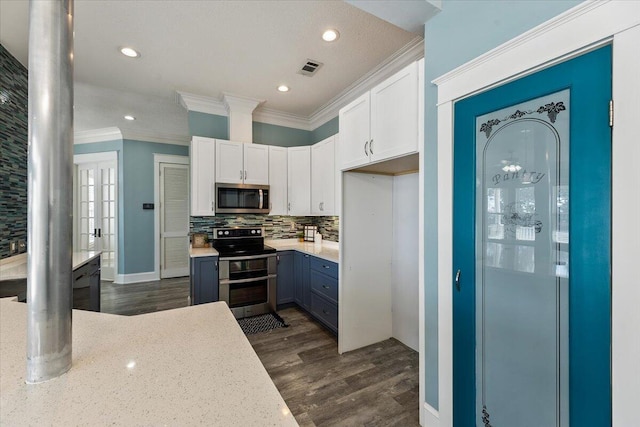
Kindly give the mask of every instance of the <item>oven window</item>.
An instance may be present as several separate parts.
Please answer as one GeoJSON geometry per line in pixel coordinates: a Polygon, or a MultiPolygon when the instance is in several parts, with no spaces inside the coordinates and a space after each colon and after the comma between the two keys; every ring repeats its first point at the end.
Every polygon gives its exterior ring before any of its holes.
{"type": "Polygon", "coordinates": [[[229,280],[236,280],[268,276],[268,258],[263,258],[247,260],[229,261],[229,280]]]}
{"type": "Polygon", "coordinates": [[[255,189],[222,188],[218,188],[218,207],[224,209],[242,208],[251,209],[255,209],[260,208],[259,191],[255,189]]]}
{"type": "Polygon", "coordinates": [[[239,284],[231,284],[229,291],[229,308],[248,306],[249,305],[268,303],[268,279],[258,281],[239,284]]]}

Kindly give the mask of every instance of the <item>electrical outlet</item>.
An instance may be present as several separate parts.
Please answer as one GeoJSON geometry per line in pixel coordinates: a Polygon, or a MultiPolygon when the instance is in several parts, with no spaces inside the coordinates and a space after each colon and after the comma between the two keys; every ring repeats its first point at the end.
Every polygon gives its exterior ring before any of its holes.
{"type": "Polygon", "coordinates": [[[10,244],[10,253],[12,254],[17,252],[17,242],[15,241],[11,241],[10,244]]]}

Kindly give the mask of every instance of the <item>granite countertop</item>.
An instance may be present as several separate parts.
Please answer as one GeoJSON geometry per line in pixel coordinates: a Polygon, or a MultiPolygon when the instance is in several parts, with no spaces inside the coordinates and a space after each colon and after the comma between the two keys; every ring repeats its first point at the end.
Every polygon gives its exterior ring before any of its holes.
{"type": "MultiPolygon", "coordinates": [[[[25,253],[1,260],[0,261],[0,280],[25,279],[27,276],[27,253],[25,253]]],[[[73,270],[76,270],[97,257],[102,253],[99,251],[83,251],[81,252],[73,252],[72,257],[72,262],[73,270]]]]}
{"type": "MultiPolygon", "coordinates": [[[[339,262],[339,242],[324,241],[319,245],[314,242],[299,242],[298,239],[265,239],[265,244],[274,248],[279,251],[291,250],[295,250],[321,258],[337,263],[339,262]]],[[[218,256],[218,252],[213,248],[190,248],[190,257],[195,257],[218,256]]]]}
{"type": "Polygon", "coordinates": [[[327,260],[332,262],[339,263],[339,243],[330,241],[323,240],[321,244],[317,244],[314,242],[299,242],[298,239],[266,239],[264,244],[273,247],[279,251],[290,250],[295,250],[327,260]]]}
{"type": "Polygon", "coordinates": [[[25,385],[27,305],[15,302],[13,298],[5,298],[0,300],[0,418],[5,425],[195,425],[240,426],[297,426],[296,421],[225,303],[219,302],[129,317],[77,310],[73,310],[73,365],[71,370],[59,377],[37,385],[25,385]]]}

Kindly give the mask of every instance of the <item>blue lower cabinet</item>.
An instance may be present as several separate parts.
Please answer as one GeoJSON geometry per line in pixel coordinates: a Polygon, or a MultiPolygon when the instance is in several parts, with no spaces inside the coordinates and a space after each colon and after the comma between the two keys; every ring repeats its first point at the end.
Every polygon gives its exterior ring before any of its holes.
{"type": "Polygon", "coordinates": [[[190,262],[190,296],[192,305],[218,301],[219,297],[218,278],[218,257],[193,257],[190,262]]]}
{"type": "Polygon", "coordinates": [[[311,292],[311,314],[322,323],[335,333],[338,333],[338,306],[337,304],[314,292],[311,292]]]}
{"type": "Polygon", "coordinates": [[[310,255],[297,252],[294,253],[294,276],[295,280],[294,291],[294,296],[295,302],[309,312],[311,303],[310,282],[310,255]]]}
{"type": "Polygon", "coordinates": [[[277,267],[277,305],[285,304],[294,302],[295,291],[294,286],[294,255],[293,251],[286,251],[282,252],[278,252],[277,256],[278,260],[277,267]]]}

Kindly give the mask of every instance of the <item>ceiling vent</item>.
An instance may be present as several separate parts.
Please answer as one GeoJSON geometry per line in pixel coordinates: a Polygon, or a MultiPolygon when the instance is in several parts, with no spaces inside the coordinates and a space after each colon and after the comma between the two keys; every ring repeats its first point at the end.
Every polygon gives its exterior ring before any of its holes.
{"type": "Polygon", "coordinates": [[[320,62],[315,60],[309,59],[308,58],[306,62],[298,72],[300,74],[307,76],[314,76],[318,69],[322,67],[323,63],[320,62]]]}

